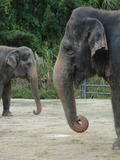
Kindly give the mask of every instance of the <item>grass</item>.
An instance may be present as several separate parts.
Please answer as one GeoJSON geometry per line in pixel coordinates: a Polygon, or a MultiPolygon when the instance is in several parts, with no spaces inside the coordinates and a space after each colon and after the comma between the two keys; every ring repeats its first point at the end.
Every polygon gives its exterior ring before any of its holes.
{"type": "MultiPolygon", "coordinates": [[[[17,79],[13,81],[12,88],[12,98],[17,98],[32,99],[32,94],[31,90],[27,81],[22,79],[17,79]]],[[[56,92],[52,82],[51,81],[51,85],[47,86],[47,87],[39,85],[39,95],[40,99],[57,99],[58,97],[57,93],[56,92]]],[[[98,93],[101,92],[109,92],[110,94],[110,89],[108,86],[107,88],[98,86],[99,87],[88,87],[88,91],[91,92],[96,92],[96,94],[88,94],[88,98],[94,98],[105,99],[110,97],[110,95],[106,95],[104,94],[102,95],[98,93]]],[[[99,78],[96,76],[88,80],[88,83],[93,84],[93,83],[96,84],[108,84],[101,78],[99,78]]],[[[81,98],[80,95],[80,88],[76,89],[75,90],[75,97],[77,98],[81,98]]]]}
{"type": "MultiPolygon", "coordinates": [[[[32,92],[29,85],[27,81],[22,79],[17,79],[13,81],[12,84],[12,98],[19,98],[30,99],[34,98],[32,96],[32,92]]],[[[47,88],[45,88],[43,87],[39,88],[39,95],[40,99],[54,99],[58,98],[57,94],[53,86],[52,85],[47,88]]]]}
{"type": "Polygon", "coordinates": [[[32,95],[31,90],[29,86],[27,81],[22,79],[17,79],[13,81],[12,84],[12,98],[23,98],[28,99],[26,98],[31,99],[32,97],[32,95]]]}

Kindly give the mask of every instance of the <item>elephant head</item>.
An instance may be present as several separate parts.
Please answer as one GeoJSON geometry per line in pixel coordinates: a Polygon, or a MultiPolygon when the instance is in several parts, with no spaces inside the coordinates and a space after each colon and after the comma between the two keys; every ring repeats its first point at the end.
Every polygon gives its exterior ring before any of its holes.
{"type": "Polygon", "coordinates": [[[65,33],[60,45],[59,52],[54,68],[53,78],[55,87],[63,105],[68,124],[74,131],[79,132],[84,132],[88,127],[88,120],[83,116],[77,116],[76,109],[75,99],[74,94],[74,89],[73,85],[78,86],[83,80],[88,78],[96,74],[100,75],[101,76],[105,74],[105,68],[107,64],[104,57],[107,59],[107,44],[105,32],[104,28],[102,24],[98,19],[94,18],[87,17],[83,15],[83,17],[81,16],[77,17],[74,12],[73,12],[67,24],[65,31],[65,33]],[[99,66],[99,64],[101,60],[101,64],[99,66]]]}
{"type": "Polygon", "coordinates": [[[37,108],[37,111],[34,110],[33,113],[36,115],[40,113],[42,108],[41,105],[41,103],[39,97],[38,82],[38,78],[37,73],[36,66],[33,53],[31,49],[27,47],[18,47],[20,48],[15,48],[11,50],[8,54],[6,58],[6,65],[11,68],[12,72],[11,70],[12,73],[10,73],[11,75],[11,77],[18,77],[27,79],[29,81],[32,92],[33,97],[34,97],[37,108]]]}

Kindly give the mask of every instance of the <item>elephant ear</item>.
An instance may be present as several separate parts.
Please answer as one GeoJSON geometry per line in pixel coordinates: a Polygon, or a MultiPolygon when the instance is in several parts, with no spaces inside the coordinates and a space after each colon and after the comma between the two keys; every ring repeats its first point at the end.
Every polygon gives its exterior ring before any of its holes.
{"type": "Polygon", "coordinates": [[[19,57],[18,52],[20,51],[16,50],[11,52],[7,55],[6,60],[6,64],[10,65],[11,67],[15,68],[17,65],[19,57]]]}
{"type": "Polygon", "coordinates": [[[90,48],[91,54],[91,56],[94,56],[97,52],[95,51],[102,50],[103,52],[107,50],[108,50],[107,42],[104,28],[102,24],[99,20],[91,18],[88,18],[88,17],[84,19],[85,22],[87,26],[87,23],[90,28],[89,30],[89,34],[88,43],[90,48]]]}

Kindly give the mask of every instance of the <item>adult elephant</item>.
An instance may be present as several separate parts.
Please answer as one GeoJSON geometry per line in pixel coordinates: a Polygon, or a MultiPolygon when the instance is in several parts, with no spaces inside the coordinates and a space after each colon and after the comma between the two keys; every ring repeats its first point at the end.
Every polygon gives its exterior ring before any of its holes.
{"type": "Polygon", "coordinates": [[[32,50],[29,48],[24,46],[16,48],[4,46],[0,46],[0,100],[2,97],[3,103],[3,111],[2,115],[5,116],[10,116],[12,115],[10,111],[10,107],[11,89],[11,82],[12,78],[14,78],[18,77],[27,79],[29,81],[32,92],[34,98],[36,103],[37,108],[36,112],[34,109],[33,113],[36,115],[40,113],[42,108],[41,107],[41,103],[39,98],[38,85],[38,79],[37,75],[36,66],[32,50]]]}
{"type": "Polygon", "coordinates": [[[111,98],[114,116],[115,125],[116,133],[118,138],[113,144],[113,148],[118,147],[120,148],[120,11],[110,11],[100,10],[89,7],[81,7],[76,9],[72,12],[71,16],[66,26],[65,33],[60,45],[59,53],[57,59],[54,69],[54,83],[55,87],[64,107],[65,114],[67,119],[68,123],[73,130],[77,132],[83,132],[87,129],[88,125],[87,119],[83,116],[77,116],[75,100],[73,90],[73,82],[77,86],[84,80],[96,74],[101,77],[102,77],[110,84],[111,90],[111,98]]]}

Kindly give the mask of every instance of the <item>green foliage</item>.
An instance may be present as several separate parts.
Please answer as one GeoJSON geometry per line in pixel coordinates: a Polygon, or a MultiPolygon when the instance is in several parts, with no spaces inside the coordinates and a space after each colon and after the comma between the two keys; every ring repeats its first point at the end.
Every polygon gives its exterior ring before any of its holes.
{"type": "Polygon", "coordinates": [[[120,1],[118,0],[104,0],[102,4],[102,8],[109,10],[116,10],[120,9],[120,1]]]}
{"type": "Polygon", "coordinates": [[[89,0],[90,5],[95,7],[99,7],[99,5],[100,1],[96,0],[89,0]]]}
{"type": "MultiPolygon", "coordinates": [[[[106,87],[99,86],[95,87],[88,87],[88,91],[91,92],[97,92],[98,94],[93,94],[89,94],[88,98],[110,98],[110,94],[106,94],[107,93],[110,93],[110,87],[106,87]],[[105,94],[99,94],[100,93],[102,92],[105,93],[105,94]]],[[[88,84],[93,84],[104,85],[108,85],[108,84],[104,79],[97,76],[93,76],[95,77],[89,79],[88,82],[88,84]]]]}
{"type": "Polygon", "coordinates": [[[115,10],[120,9],[120,1],[118,0],[89,0],[89,4],[92,6],[99,8],[101,8],[109,10],[115,10]]]}
{"type": "Polygon", "coordinates": [[[40,92],[40,98],[43,99],[57,99],[58,97],[58,96],[53,86],[50,86],[52,87],[48,87],[50,88],[46,90],[44,89],[43,88],[40,92]]]}
{"type": "Polygon", "coordinates": [[[26,80],[16,79],[17,80],[13,80],[12,85],[12,98],[26,98],[27,100],[27,98],[31,99],[32,98],[32,94],[29,86],[26,80]]]}
{"type": "MultiPolygon", "coordinates": [[[[28,83],[26,80],[17,79],[13,81],[12,84],[12,98],[19,98],[30,99],[34,98],[32,96],[32,93],[28,83]]],[[[39,87],[39,95],[40,99],[54,99],[58,98],[57,94],[53,86],[48,87],[50,88],[39,87]]]]}
{"type": "MultiPolygon", "coordinates": [[[[78,6],[90,6],[91,5],[91,2],[92,0],[75,0],[76,6],[78,7],[78,6]]],[[[93,1],[94,1],[94,0],[93,1]]]]}
{"type": "Polygon", "coordinates": [[[44,56],[42,57],[38,56],[38,55],[36,52],[35,55],[36,62],[38,74],[39,84],[39,86],[44,88],[46,89],[49,87],[47,86],[52,86],[53,83],[52,80],[53,75],[52,77],[53,69],[53,59],[56,59],[55,55],[53,54],[51,50],[46,48],[45,46],[44,48],[42,48],[43,53],[44,51],[44,56]]]}
{"type": "Polygon", "coordinates": [[[11,29],[14,24],[14,13],[12,9],[11,2],[13,0],[1,0],[0,3],[0,31],[4,30],[8,30],[11,29]]]}
{"type": "Polygon", "coordinates": [[[35,48],[34,44],[35,45],[36,45],[35,42],[36,42],[35,37],[34,35],[27,32],[26,33],[21,31],[12,30],[10,31],[4,31],[0,32],[0,37],[1,37],[0,41],[0,45],[4,45],[15,46],[22,46],[23,44],[29,47],[35,48]]]}
{"type": "Polygon", "coordinates": [[[95,76],[87,80],[87,84],[86,89],[83,82],[83,86],[82,84],[79,89],[75,90],[75,97],[78,98],[84,98],[84,91],[85,89],[87,93],[86,97],[87,95],[87,98],[102,98],[107,99],[105,98],[110,98],[110,86],[108,84],[104,79],[97,76],[95,76]]]}
{"type": "Polygon", "coordinates": [[[42,26],[41,30],[42,28],[42,34],[44,38],[44,40],[49,40],[47,41],[52,40],[49,42],[53,42],[52,41],[60,36],[58,32],[61,28],[60,29],[59,23],[55,16],[54,12],[52,12],[50,6],[48,5],[44,14],[44,23],[43,21],[41,28],[42,26]]]}

